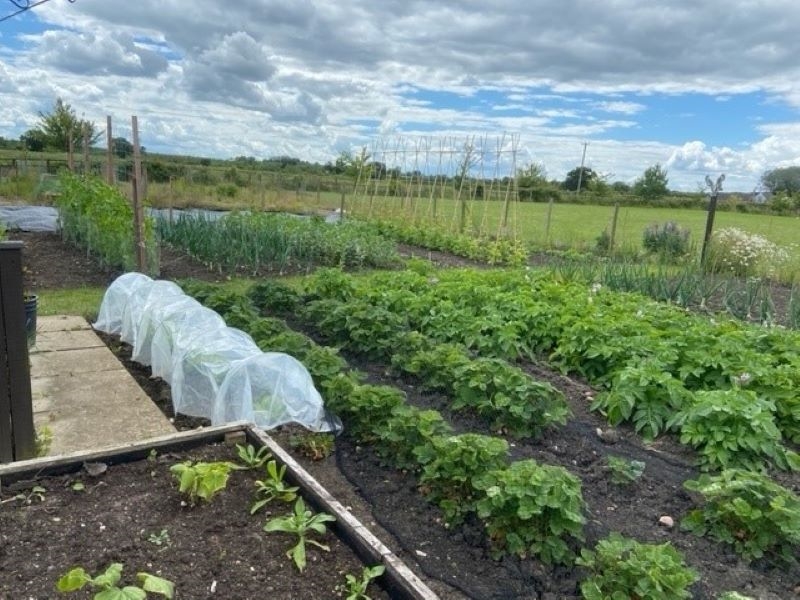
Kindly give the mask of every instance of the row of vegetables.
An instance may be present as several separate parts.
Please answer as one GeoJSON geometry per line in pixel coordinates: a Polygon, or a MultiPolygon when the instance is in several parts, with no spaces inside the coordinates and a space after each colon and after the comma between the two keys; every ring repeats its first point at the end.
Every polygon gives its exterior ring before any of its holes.
{"type": "MultiPolygon", "coordinates": [[[[568,319],[559,319],[558,310],[567,310],[574,320],[584,311],[597,325],[595,307],[611,310],[615,301],[630,306],[634,299],[566,285],[527,273],[428,272],[421,264],[404,273],[378,274],[358,279],[327,269],[312,277],[302,293],[269,280],[252,287],[247,297],[213,290],[205,285],[188,286],[186,290],[225,316],[230,325],[247,330],[262,348],[290,353],[306,364],[329,407],[342,417],[351,435],[361,443],[372,445],[388,464],[416,473],[422,491],[443,510],[446,521],[454,526],[472,514],[482,520],[494,554],[534,555],[545,563],[580,563],[589,572],[581,587],[585,598],[599,598],[618,591],[656,598],[689,597],[688,586],[698,577],[669,544],[647,545],[614,535],[579,553],[585,519],[580,480],[564,468],[526,460],[510,461],[504,437],[465,433],[456,436],[439,412],[410,406],[397,388],[365,384],[334,348],[319,345],[266,314],[299,314],[330,342],[350,351],[391,363],[395,369],[450,397],[452,410],[468,410],[486,419],[497,432],[512,437],[534,437],[565,422],[570,412],[560,392],[548,384],[535,380],[512,363],[519,357],[531,357],[546,351],[566,370],[578,371],[606,389],[596,403],[599,410],[617,380],[598,365],[631,368],[623,356],[640,352],[635,333],[663,326],[687,328],[692,316],[674,312],[668,320],[659,307],[637,299],[636,321],[648,324],[628,333],[635,339],[625,346],[597,353],[597,343],[613,338],[598,325],[582,349],[558,342],[577,338],[568,319]],[[597,361],[595,367],[584,367],[578,356],[597,361]],[[637,585],[653,586],[649,592],[635,591],[637,585]],[[653,576],[655,562],[664,570],[653,576]]],[[[703,466],[709,470],[725,467],[721,473],[703,476],[685,485],[705,500],[683,522],[687,528],[731,544],[746,559],[768,556],[790,560],[800,542],[800,498],[759,471],[771,465],[793,467],[796,456],[781,443],[777,405],[765,411],[778,434],[771,447],[760,442],[730,448],[729,465],[704,459],[703,466]]],[[[719,379],[735,374],[720,391],[684,385],[687,406],[702,392],[741,394],[762,403],[757,389],[741,389],[755,381],[717,355],[717,363],[688,371],[694,381],[704,381],[716,367],[719,379]]],[[[666,425],[690,431],[687,423],[708,423],[698,411],[666,425]]],[[[777,368],[791,361],[788,345],[775,345],[777,368]]],[[[696,444],[703,448],[718,446],[707,440],[696,444]]],[[[684,344],[678,356],[693,356],[684,344]]],[[[755,333],[741,334],[755,345],[755,333]]],[[[733,420],[745,418],[733,407],[733,420]]],[[[727,407],[729,398],[716,400],[727,407]]],[[[640,429],[646,434],[663,430],[640,429]]]]}

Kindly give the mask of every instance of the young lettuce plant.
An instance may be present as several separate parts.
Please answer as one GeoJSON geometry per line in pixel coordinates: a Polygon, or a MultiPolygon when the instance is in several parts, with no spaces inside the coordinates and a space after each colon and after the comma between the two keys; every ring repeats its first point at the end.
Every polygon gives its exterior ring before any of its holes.
{"type": "Polygon", "coordinates": [[[266,468],[267,476],[264,480],[255,480],[256,490],[256,494],[259,499],[251,507],[250,514],[254,514],[274,499],[278,499],[285,502],[291,502],[297,498],[297,492],[299,488],[295,486],[288,486],[284,480],[286,469],[286,465],[278,467],[276,461],[272,460],[267,463],[266,468]]]}
{"type": "Polygon", "coordinates": [[[298,570],[302,572],[306,566],[306,543],[310,543],[325,551],[330,551],[329,547],[308,537],[312,533],[323,535],[327,532],[325,523],[335,521],[335,517],[326,513],[315,513],[307,509],[302,498],[298,498],[295,504],[293,513],[287,516],[273,518],[264,525],[263,529],[267,532],[284,532],[294,534],[298,537],[297,543],[287,551],[286,555],[293,560],[298,570]]]}
{"type": "Polygon", "coordinates": [[[188,496],[190,504],[194,506],[199,498],[207,502],[217,493],[225,488],[231,471],[237,466],[229,462],[213,462],[209,463],[201,462],[194,463],[188,461],[174,465],[169,469],[179,481],[179,491],[188,496]]]}
{"type": "Polygon", "coordinates": [[[93,577],[81,567],[75,567],[63,575],[56,584],[57,591],[66,593],[80,590],[87,586],[98,591],[93,595],[94,600],[144,600],[149,592],[159,595],[170,600],[174,598],[174,584],[170,581],[145,572],[137,573],[138,586],[118,586],[122,576],[123,563],[113,563],[104,572],[93,577]]]}

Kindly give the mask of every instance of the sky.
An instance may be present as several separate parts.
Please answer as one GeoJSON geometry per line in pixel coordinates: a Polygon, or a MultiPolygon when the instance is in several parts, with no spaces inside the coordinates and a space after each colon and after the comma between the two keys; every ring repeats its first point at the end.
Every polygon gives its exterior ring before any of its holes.
{"type": "MultiPolygon", "coordinates": [[[[114,118],[114,134],[130,138],[130,115],[138,115],[141,143],[150,151],[217,157],[289,155],[316,162],[332,161],[343,151],[358,153],[363,146],[375,156],[411,162],[414,149],[471,144],[500,151],[519,168],[535,162],[556,180],[580,164],[585,146],[585,164],[611,181],[632,182],[656,162],[667,169],[670,189],[698,192],[706,175],[726,174],[725,191],[755,191],[765,170],[800,164],[800,3],[795,0],[672,0],[663,3],[638,0],[335,0],[136,0],[52,0],[0,24],[0,136],[13,139],[37,124],[39,111],[48,112],[58,96],[102,129],[108,114],[114,118]]],[[[0,0],[0,18],[15,11],[12,1],[0,0]]]]}

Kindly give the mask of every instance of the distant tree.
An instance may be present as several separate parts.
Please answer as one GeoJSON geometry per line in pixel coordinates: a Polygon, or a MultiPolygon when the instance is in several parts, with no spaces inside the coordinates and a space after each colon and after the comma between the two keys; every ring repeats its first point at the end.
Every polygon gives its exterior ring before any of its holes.
{"type": "Polygon", "coordinates": [[[785,192],[789,194],[800,192],[800,166],[791,166],[789,167],[778,168],[765,172],[762,176],[761,181],[764,186],[773,193],[785,192]]]}
{"type": "Polygon", "coordinates": [[[40,152],[44,150],[47,141],[44,133],[38,129],[31,129],[20,135],[20,140],[26,149],[35,152],[40,152]]]}
{"type": "Polygon", "coordinates": [[[631,192],[631,187],[628,183],[621,181],[614,181],[611,186],[614,192],[623,194],[627,194],[631,192]]]}
{"type": "Polygon", "coordinates": [[[580,179],[581,189],[588,189],[594,180],[598,179],[598,175],[591,168],[585,167],[576,167],[567,173],[565,180],[562,184],[565,190],[576,191],[578,190],[578,183],[580,179]],[[583,173],[581,177],[581,170],[583,170],[583,173]]]}
{"type": "Polygon", "coordinates": [[[114,155],[120,158],[125,158],[133,154],[133,144],[123,137],[112,138],[112,151],[114,155]]]}
{"type": "Polygon", "coordinates": [[[47,147],[63,151],[68,150],[70,137],[78,147],[85,133],[89,139],[91,146],[97,139],[100,133],[96,133],[94,124],[86,120],[79,119],[74,110],[69,104],[63,102],[62,98],[57,98],[52,113],[39,113],[40,121],[38,128],[44,135],[47,147]]]}
{"type": "Polygon", "coordinates": [[[646,169],[641,177],[634,183],[633,190],[634,194],[645,200],[653,200],[668,194],[668,185],[667,171],[661,167],[658,163],[646,169]]]}
{"type": "Polygon", "coordinates": [[[517,186],[519,199],[523,201],[546,201],[557,196],[556,192],[553,185],[547,181],[545,166],[540,163],[531,163],[531,164],[518,170],[517,173],[517,186]]]}

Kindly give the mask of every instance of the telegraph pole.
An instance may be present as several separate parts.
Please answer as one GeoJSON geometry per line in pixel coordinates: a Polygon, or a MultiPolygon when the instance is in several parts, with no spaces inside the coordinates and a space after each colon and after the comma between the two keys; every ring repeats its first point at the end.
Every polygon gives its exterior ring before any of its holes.
{"type": "Polygon", "coordinates": [[[576,195],[580,194],[583,173],[588,142],[583,142],[583,149],[581,162],[578,177],[576,195]]]}

